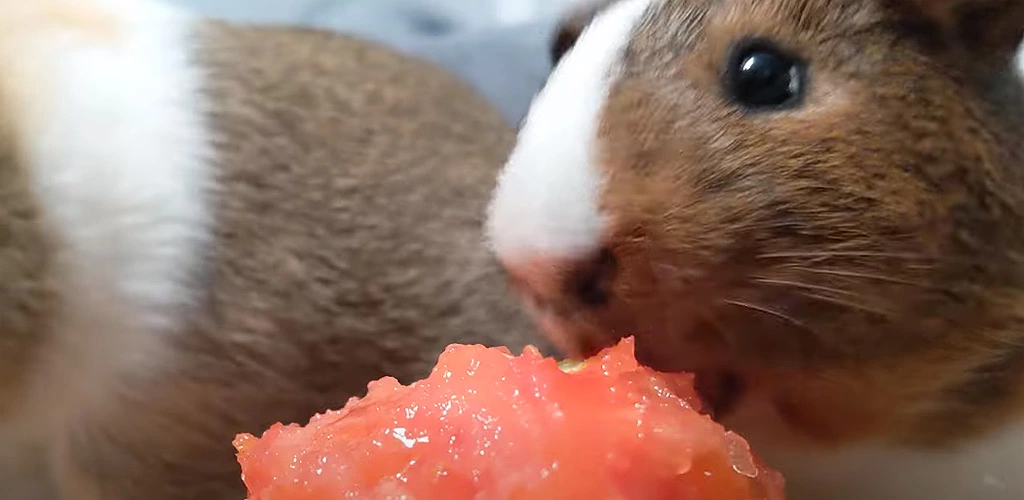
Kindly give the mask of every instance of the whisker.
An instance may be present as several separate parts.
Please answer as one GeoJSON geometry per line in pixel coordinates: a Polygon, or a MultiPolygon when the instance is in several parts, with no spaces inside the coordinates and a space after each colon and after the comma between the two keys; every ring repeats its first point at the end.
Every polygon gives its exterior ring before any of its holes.
{"type": "Polygon", "coordinates": [[[856,296],[856,293],[826,286],[809,284],[796,281],[781,280],[759,277],[756,276],[751,279],[756,283],[777,286],[798,288],[810,290],[815,290],[830,293],[852,296],[856,296]]]}
{"type": "Polygon", "coordinates": [[[895,284],[899,284],[920,287],[927,286],[921,283],[887,276],[853,271],[848,271],[807,267],[799,267],[800,270],[812,273],[843,277],[863,279],[895,284]]]}
{"type": "Polygon", "coordinates": [[[873,308],[857,302],[848,301],[833,297],[805,292],[796,289],[795,293],[807,298],[855,310],[869,313],[888,318],[891,314],[887,311],[873,308]]]}
{"type": "Polygon", "coordinates": [[[926,260],[930,258],[919,254],[907,254],[883,252],[855,251],[816,251],[814,252],[782,252],[761,254],[756,257],[760,259],[806,258],[835,257],[864,257],[895,258],[907,260],[926,260]]]}
{"type": "Polygon", "coordinates": [[[721,301],[725,304],[754,311],[780,319],[799,327],[811,333],[815,333],[811,328],[798,320],[788,315],[770,308],[732,299],[725,299],[721,301]]]}

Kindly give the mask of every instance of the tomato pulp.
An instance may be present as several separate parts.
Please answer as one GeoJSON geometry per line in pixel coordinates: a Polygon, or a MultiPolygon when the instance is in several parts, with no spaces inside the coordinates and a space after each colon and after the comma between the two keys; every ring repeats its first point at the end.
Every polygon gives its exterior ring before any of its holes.
{"type": "Polygon", "coordinates": [[[445,350],[429,377],[405,387],[389,377],[371,383],[364,398],[352,398],[342,409],[315,416],[306,426],[276,424],[259,438],[243,434],[234,440],[250,500],[421,499],[486,499],[549,500],[570,499],[783,500],[783,477],[763,465],[740,436],[728,431],[702,413],[691,374],[662,374],[642,367],[635,361],[632,338],[581,363],[561,365],[530,347],[517,357],[505,349],[453,344],[445,350]]]}

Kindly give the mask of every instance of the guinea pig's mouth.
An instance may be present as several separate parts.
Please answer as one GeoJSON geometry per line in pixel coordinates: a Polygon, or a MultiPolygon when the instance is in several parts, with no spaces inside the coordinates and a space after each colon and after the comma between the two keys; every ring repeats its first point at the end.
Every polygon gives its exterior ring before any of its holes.
{"type": "MultiPolygon", "coordinates": [[[[748,389],[748,385],[743,375],[738,371],[728,367],[728,363],[718,362],[691,364],[677,356],[670,356],[671,348],[667,349],[663,346],[651,346],[646,343],[647,337],[641,334],[634,337],[636,341],[635,353],[637,361],[648,368],[666,373],[675,373],[684,372],[693,373],[695,377],[695,388],[703,404],[701,411],[717,421],[729,417],[733,412],[748,389]]],[[[595,355],[604,346],[585,343],[587,336],[577,335],[578,349],[582,350],[584,357],[595,355]]],[[[610,334],[607,338],[622,338],[610,334]]]]}
{"type": "Polygon", "coordinates": [[[745,389],[745,383],[739,375],[730,371],[701,371],[696,373],[695,387],[705,406],[702,410],[713,419],[718,420],[729,416],[735,408],[745,389]]]}
{"type": "Polygon", "coordinates": [[[709,348],[707,343],[701,341],[702,337],[713,337],[717,335],[716,327],[712,324],[695,318],[692,323],[670,334],[657,335],[650,331],[636,335],[636,358],[639,363],[651,369],[667,373],[689,372],[695,374],[695,388],[704,404],[703,411],[716,420],[726,418],[733,412],[748,389],[748,384],[741,371],[734,369],[734,364],[721,348],[709,348]]]}
{"type": "MultiPolygon", "coordinates": [[[[570,359],[584,359],[596,355],[634,330],[630,321],[616,322],[613,314],[604,314],[600,321],[579,321],[579,308],[563,300],[551,299],[513,278],[511,282],[523,302],[527,311],[551,342],[570,359]]],[[[667,373],[690,372],[695,374],[695,388],[703,403],[702,412],[717,420],[726,417],[733,411],[744,392],[746,384],[737,372],[719,368],[721,363],[704,364],[675,355],[689,350],[680,346],[650,345],[650,339],[657,336],[634,334],[636,341],[636,357],[639,363],[651,369],[667,373]]],[[[714,326],[702,320],[695,320],[687,329],[699,332],[713,330],[714,326]]],[[[668,338],[684,338],[689,335],[673,335],[668,338]]]]}

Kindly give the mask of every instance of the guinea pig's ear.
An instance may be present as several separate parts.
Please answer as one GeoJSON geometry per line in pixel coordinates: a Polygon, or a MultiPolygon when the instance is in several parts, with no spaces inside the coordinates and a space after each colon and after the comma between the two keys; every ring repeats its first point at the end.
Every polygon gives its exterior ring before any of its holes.
{"type": "Polygon", "coordinates": [[[556,65],[572,48],[580,36],[596,15],[613,3],[618,0],[577,0],[560,18],[549,46],[549,54],[552,65],[556,65]]]}
{"type": "Polygon", "coordinates": [[[932,32],[943,39],[986,59],[993,57],[1003,59],[1014,55],[1024,36],[1024,0],[889,0],[911,21],[917,24],[929,27],[932,32]]]}

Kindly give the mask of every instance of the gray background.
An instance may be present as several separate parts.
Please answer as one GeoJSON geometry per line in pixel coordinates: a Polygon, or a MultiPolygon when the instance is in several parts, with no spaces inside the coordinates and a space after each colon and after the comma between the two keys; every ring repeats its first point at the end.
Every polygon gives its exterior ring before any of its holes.
{"type": "Polygon", "coordinates": [[[379,41],[403,51],[438,63],[464,79],[497,105],[511,122],[518,123],[524,115],[532,97],[541,86],[550,68],[547,55],[547,44],[558,14],[571,0],[171,0],[199,14],[231,20],[264,24],[297,24],[331,29],[379,41]]]}

